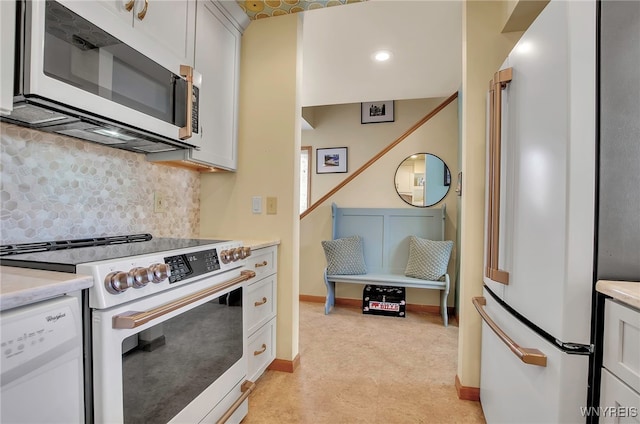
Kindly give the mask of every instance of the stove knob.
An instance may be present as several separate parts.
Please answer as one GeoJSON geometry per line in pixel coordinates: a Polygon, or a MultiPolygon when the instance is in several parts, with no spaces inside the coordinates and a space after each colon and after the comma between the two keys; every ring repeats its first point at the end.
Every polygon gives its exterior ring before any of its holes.
{"type": "Polygon", "coordinates": [[[241,256],[241,248],[236,248],[231,250],[232,261],[237,261],[241,256]]]}
{"type": "Polygon", "coordinates": [[[225,264],[230,263],[228,262],[232,261],[232,256],[231,251],[227,250],[222,250],[220,253],[220,260],[225,264]]]}
{"type": "Polygon", "coordinates": [[[243,259],[244,259],[251,255],[251,251],[250,247],[241,247],[240,250],[240,258],[243,259]]]}
{"type": "Polygon", "coordinates": [[[123,292],[133,285],[133,278],[130,274],[126,272],[117,271],[108,274],[105,279],[104,283],[107,291],[113,294],[118,294],[123,292]]]}
{"type": "Polygon", "coordinates": [[[170,268],[167,264],[161,263],[150,265],[149,270],[152,276],[152,283],[159,283],[163,281],[168,278],[171,274],[170,268]]]}
{"type": "Polygon", "coordinates": [[[152,271],[148,268],[141,267],[137,267],[130,270],[129,273],[133,280],[133,288],[141,288],[145,286],[153,280],[154,275],[152,271]]]}

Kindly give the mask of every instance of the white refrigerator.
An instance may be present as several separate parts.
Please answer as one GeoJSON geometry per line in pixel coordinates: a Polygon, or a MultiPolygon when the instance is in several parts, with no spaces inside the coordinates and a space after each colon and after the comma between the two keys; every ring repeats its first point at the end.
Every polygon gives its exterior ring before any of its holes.
{"type": "Polygon", "coordinates": [[[587,404],[590,344],[591,303],[593,286],[596,156],[596,1],[571,1],[551,0],[522,37],[493,79],[488,100],[487,186],[485,240],[484,297],[474,298],[474,304],[483,317],[480,392],[481,403],[488,423],[584,423],[587,404]]]}

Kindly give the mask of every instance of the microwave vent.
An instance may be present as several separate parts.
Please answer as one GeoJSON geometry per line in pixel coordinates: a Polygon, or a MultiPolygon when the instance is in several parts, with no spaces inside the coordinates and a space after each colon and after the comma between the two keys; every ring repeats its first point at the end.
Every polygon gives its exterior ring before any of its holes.
{"type": "Polygon", "coordinates": [[[49,110],[32,105],[23,104],[21,105],[16,105],[11,113],[10,117],[15,120],[34,126],[43,124],[47,124],[63,120],[68,120],[68,116],[49,110]]]}

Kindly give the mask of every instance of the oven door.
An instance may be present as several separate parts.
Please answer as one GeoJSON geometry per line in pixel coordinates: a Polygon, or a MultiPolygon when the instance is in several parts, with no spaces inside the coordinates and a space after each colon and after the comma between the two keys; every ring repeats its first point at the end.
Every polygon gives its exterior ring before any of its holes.
{"type": "MultiPolygon", "coordinates": [[[[163,62],[150,58],[148,52],[141,50],[144,45],[141,40],[136,47],[120,40],[131,28],[122,21],[111,22],[110,33],[93,23],[106,21],[103,9],[88,2],[68,1],[64,4],[50,1],[31,1],[20,3],[21,24],[24,39],[18,57],[23,72],[19,74],[19,94],[35,103],[51,101],[84,112],[127,124],[177,141],[190,138],[193,131],[198,132],[197,117],[197,88],[194,84],[194,69],[167,55],[162,57],[163,62]]],[[[98,129],[97,134],[111,139],[112,144],[122,143],[129,140],[126,136],[98,129]]],[[[27,122],[35,126],[61,124],[65,116],[58,114],[48,120],[27,122]]],[[[128,41],[135,43],[138,37],[128,41]]]]}
{"type": "Polygon", "coordinates": [[[247,374],[245,320],[246,311],[242,306],[244,283],[253,275],[233,270],[107,310],[93,310],[93,324],[94,422],[148,423],[187,422],[215,422],[231,408],[237,408],[230,422],[239,422],[247,411],[247,384],[243,384],[247,374]]]}

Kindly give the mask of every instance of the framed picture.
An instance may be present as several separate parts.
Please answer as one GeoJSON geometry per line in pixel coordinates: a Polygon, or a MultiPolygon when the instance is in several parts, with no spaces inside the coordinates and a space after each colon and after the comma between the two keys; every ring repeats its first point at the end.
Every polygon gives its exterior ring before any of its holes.
{"type": "Polygon", "coordinates": [[[361,124],[388,122],[394,122],[394,101],[379,101],[377,102],[365,102],[361,103],[361,124]]]}
{"type": "Polygon", "coordinates": [[[329,173],[347,173],[347,147],[341,147],[339,148],[328,148],[316,149],[316,174],[329,173]]]}

